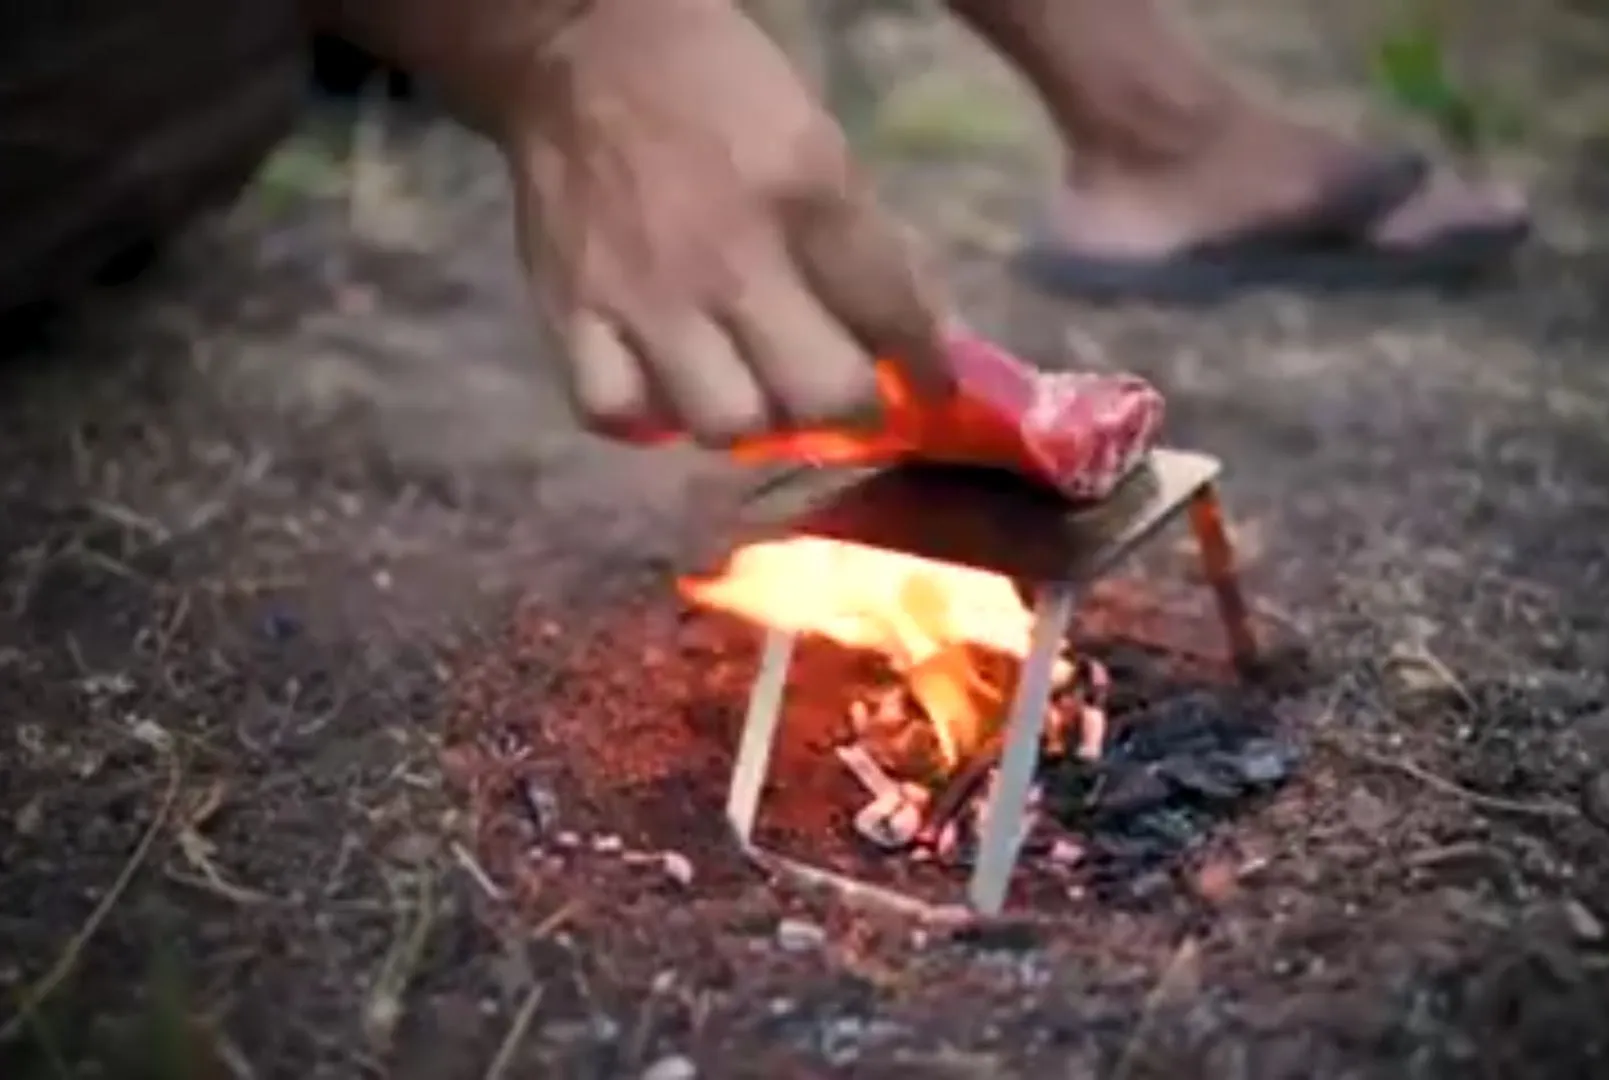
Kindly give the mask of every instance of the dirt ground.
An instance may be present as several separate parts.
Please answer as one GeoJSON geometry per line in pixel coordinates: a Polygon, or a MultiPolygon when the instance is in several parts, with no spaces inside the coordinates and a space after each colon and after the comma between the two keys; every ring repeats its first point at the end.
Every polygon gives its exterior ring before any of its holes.
{"type": "MultiPolygon", "coordinates": [[[[0,1071],[7,1077],[963,1077],[1584,1077],[1609,1075],[1609,614],[1609,367],[1609,183],[1601,76],[1609,34],[1585,16],[1538,6],[1475,20],[1477,54],[1536,105],[1508,164],[1537,186],[1543,239],[1512,280],[1473,297],[1258,298],[1204,313],[1086,309],[1033,296],[1003,274],[998,255],[1035,211],[1049,146],[1022,98],[991,59],[928,16],[887,29],[883,62],[902,82],[875,151],[891,197],[945,251],[968,316],[1039,362],[1136,369],[1171,395],[1173,441],[1222,454],[1250,588],[1263,614],[1308,651],[1310,671],[1279,700],[1281,722],[1306,751],[1298,778],[1275,798],[1216,828],[1199,851],[1132,902],[1036,901],[1024,918],[954,936],[871,916],[763,879],[722,838],[718,803],[747,652],[680,617],[665,581],[671,562],[750,478],[689,451],[637,456],[576,435],[540,362],[508,242],[506,193],[486,149],[440,124],[387,123],[331,190],[273,172],[227,219],[197,232],[139,288],[97,297],[0,369],[0,1071]],[[542,781],[563,836],[530,837],[530,782],[542,781]]],[[[1190,7],[1209,42],[1275,81],[1298,108],[1339,124],[1381,126],[1358,77],[1362,15],[1243,0],[1190,7]]],[[[1112,590],[1204,604],[1178,550],[1166,549],[1112,590]]]]}

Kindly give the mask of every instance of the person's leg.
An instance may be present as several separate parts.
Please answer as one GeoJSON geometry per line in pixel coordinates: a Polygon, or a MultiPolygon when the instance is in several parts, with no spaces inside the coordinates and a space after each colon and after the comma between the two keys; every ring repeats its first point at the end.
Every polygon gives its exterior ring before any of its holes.
{"type": "MultiPolygon", "coordinates": [[[[1068,144],[1068,164],[1054,219],[1060,242],[1078,250],[1128,256],[1158,255],[1318,207],[1337,185],[1383,159],[1374,151],[1288,118],[1256,100],[1214,68],[1170,24],[1152,0],[948,0],[953,11],[1008,58],[1034,86],[1068,144]]],[[[1457,225],[1519,221],[1524,204],[1514,193],[1439,174],[1378,223],[1372,239],[1407,241],[1457,225]]]]}

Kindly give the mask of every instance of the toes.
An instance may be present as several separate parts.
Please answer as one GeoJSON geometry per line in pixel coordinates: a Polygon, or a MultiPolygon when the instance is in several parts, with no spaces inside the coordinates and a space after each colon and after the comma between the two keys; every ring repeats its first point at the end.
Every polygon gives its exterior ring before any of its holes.
{"type": "Polygon", "coordinates": [[[1413,245],[1455,230],[1489,228],[1508,228],[1522,225],[1529,219],[1529,209],[1524,193],[1519,188],[1496,181],[1466,178],[1449,169],[1438,169],[1427,178],[1419,192],[1382,220],[1372,232],[1372,238],[1385,245],[1413,245]]]}

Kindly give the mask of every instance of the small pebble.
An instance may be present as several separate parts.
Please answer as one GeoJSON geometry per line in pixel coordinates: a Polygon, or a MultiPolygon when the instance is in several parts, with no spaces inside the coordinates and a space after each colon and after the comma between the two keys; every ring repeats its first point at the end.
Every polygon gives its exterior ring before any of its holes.
{"type": "Polygon", "coordinates": [[[1580,901],[1572,898],[1564,903],[1564,914],[1572,932],[1583,944],[1596,944],[1603,941],[1606,932],[1602,921],[1580,901]]]}
{"type": "Polygon", "coordinates": [[[1609,772],[1603,772],[1587,783],[1582,795],[1583,809],[1588,818],[1604,828],[1609,828],[1609,772]]]}
{"type": "Polygon", "coordinates": [[[622,852],[624,848],[623,841],[618,835],[606,834],[594,838],[592,845],[594,851],[601,854],[614,854],[622,852]]]}
{"type": "Polygon", "coordinates": [[[668,851],[661,854],[661,858],[663,869],[667,876],[681,886],[686,887],[690,886],[693,880],[695,871],[690,859],[678,852],[668,851]]]}
{"type": "Polygon", "coordinates": [[[1070,866],[1080,862],[1084,855],[1084,848],[1076,842],[1066,838],[1058,838],[1052,843],[1048,856],[1051,861],[1057,864],[1070,866]]]}
{"type": "Polygon", "coordinates": [[[1390,807],[1381,799],[1367,791],[1360,788],[1352,792],[1347,801],[1346,807],[1347,815],[1352,825],[1361,832],[1372,834],[1377,833],[1393,820],[1394,815],[1390,807]]]}
{"type": "Polygon", "coordinates": [[[642,1071],[642,1080],[691,1080],[698,1075],[698,1068],[690,1059],[679,1054],[672,1054],[667,1057],[662,1057],[642,1071]]]}
{"type": "Polygon", "coordinates": [[[786,952],[800,953],[819,949],[826,941],[825,929],[816,924],[803,919],[785,918],[779,922],[776,933],[777,945],[786,952]]]}
{"type": "Polygon", "coordinates": [[[520,793],[523,805],[534,827],[541,831],[552,827],[558,816],[558,801],[556,796],[542,784],[534,780],[527,780],[520,786],[520,793]]]}
{"type": "Polygon", "coordinates": [[[579,835],[573,832],[565,831],[557,834],[554,838],[555,845],[562,848],[574,848],[579,846],[581,842],[579,835]]]}
{"type": "Polygon", "coordinates": [[[271,610],[262,620],[262,630],[265,636],[276,642],[284,642],[296,636],[301,628],[300,621],[292,614],[279,610],[271,610]]]}
{"type": "Polygon", "coordinates": [[[1243,750],[1238,763],[1240,773],[1245,782],[1256,785],[1269,785],[1284,781],[1295,768],[1294,754],[1291,748],[1272,740],[1254,740],[1249,742],[1243,750]]]}
{"type": "Polygon", "coordinates": [[[1199,898],[1213,905],[1222,905],[1232,899],[1237,891],[1238,883],[1238,874],[1236,868],[1226,861],[1220,859],[1207,862],[1196,871],[1193,880],[1194,890],[1199,898]]]}

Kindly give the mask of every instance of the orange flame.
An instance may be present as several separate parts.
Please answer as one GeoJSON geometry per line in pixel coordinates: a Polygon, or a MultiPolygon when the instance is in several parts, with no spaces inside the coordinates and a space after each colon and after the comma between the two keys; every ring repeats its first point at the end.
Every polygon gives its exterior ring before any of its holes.
{"type": "Polygon", "coordinates": [[[876,651],[887,658],[922,702],[934,727],[947,764],[953,767],[998,724],[1000,705],[1009,689],[989,683],[974,658],[974,648],[1020,660],[1027,653],[1032,617],[1010,580],[1003,575],[838,540],[809,536],[799,536],[742,546],[714,575],[681,578],[679,590],[692,603],[738,616],[764,627],[824,638],[848,648],[876,651]]]}

